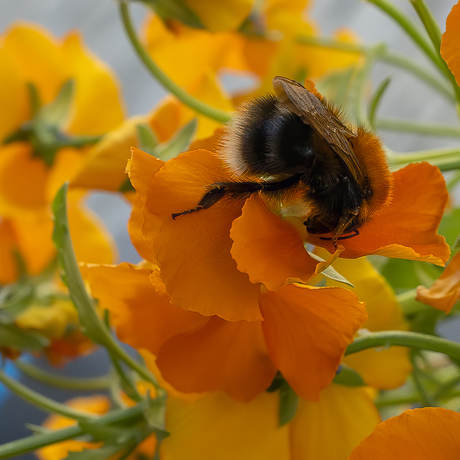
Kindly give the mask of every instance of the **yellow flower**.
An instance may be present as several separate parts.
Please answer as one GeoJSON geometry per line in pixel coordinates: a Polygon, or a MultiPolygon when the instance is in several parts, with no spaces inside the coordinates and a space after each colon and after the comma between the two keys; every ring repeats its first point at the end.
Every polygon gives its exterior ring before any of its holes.
{"type": "Polygon", "coordinates": [[[9,29],[0,39],[0,139],[5,145],[0,146],[0,216],[14,216],[46,208],[62,183],[72,177],[72,173],[83,159],[87,148],[78,149],[74,147],[57,148],[46,145],[36,137],[37,131],[31,133],[30,129],[46,130],[49,134],[59,132],[58,137],[101,135],[114,128],[123,121],[123,109],[119,94],[118,84],[106,65],[90,54],[83,46],[79,34],[75,32],[69,33],[64,39],[58,40],[37,26],[26,24],[17,24],[9,29]],[[47,106],[62,97],[63,86],[69,99],[60,112],[65,119],[53,120],[42,115],[47,106]],[[38,113],[42,118],[33,127],[30,122],[38,113]],[[74,92],[69,90],[68,82],[73,82],[74,92]]]}

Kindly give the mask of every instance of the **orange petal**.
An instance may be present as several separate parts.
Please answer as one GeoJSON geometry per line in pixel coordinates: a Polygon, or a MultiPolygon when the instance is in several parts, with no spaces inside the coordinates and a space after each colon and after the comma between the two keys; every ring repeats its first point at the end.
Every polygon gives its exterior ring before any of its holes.
{"type": "Polygon", "coordinates": [[[453,6],[451,11],[448,16],[446,22],[446,31],[442,36],[440,52],[442,57],[448,66],[455,78],[458,85],[460,85],[460,48],[459,44],[460,40],[460,3],[453,6]]]}
{"type": "MultiPolygon", "coordinates": [[[[290,435],[292,451],[290,460],[318,459],[337,460],[344,460],[361,441],[372,432],[374,428],[380,421],[379,415],[367,388],[355,388],[332,384],[321,392],[319,401],[313,402],[300,399],[296,415],[290,424],[290,435]]],[[[369,456],[369,460],[374,458],[369,456]]]]}
{"type": "Polygon", "coordinates": [[[137,349],[146,349],[156,355],[163,344],[170,337],[188,330],[192,330],[207,320],[197,314],[185,311],[170,304],[167,297],[156,289],[150,280],[151,270],[146,268],[141,268],[125,263],[115,266],[88,266],[88,278],[90,283],[92,295],[99,300],[101,307],[110,311],[112,324],[116,327],[118,337],[126,343],[137,349]]]}
{"type": "Polygon", "coordinates": [[[0,147],[0,214],[4,216],[12,215],[16,216],[20,213],[27,213],[31,211],[43,210],[48,203],[45,191],[49,170],[41,159],[32,157],[32,153],[30,145],[20,142],[16,142],[11,144],[0,147]]]}
{"type": "Polygon", "coordinates": [[[164,378],[177,389],[184,392],[198,392],[224,390],[238,401],[249,401],[268,388],[276,373],[276,369],[270,361],[259,322],[252,322],[240,321],[231,323],[212,316],[205,325],[193,331],[173,337],[163,345],[158,355],[157,364],[164,378]]]}
{"type": "Polygon", "coordinates": [[[281,290],[261,295],[260,305],[265,321],[261,323],[271,358],[294,390],[300,397],[310,400],[318,400],[320,391],[329,385],[334,377],[346,347],[353,341],[353,335],[365,321],[367,317],[364,305],[357,301],[356,296],[347,290],[336,288],[316,288],[308,286],[288,285],[281,290]]]}
{"type": "MultiPolygon", "coordinates": [[[[386,207],[367,224],[360,227],[358,236],[341,241],[342,245],[346,248],[341,257],[354,258],[371,254],[376,254],[396,258],[426,261],[442,266],[449,258],[450,250],[443,237],[437,234],[437,229],[443,214],[448,199],[448,195],[444,179],[438,168],[428,163],[424,162],[410,165],[394,173],[394,190],[393,199],[390,205],[386,207]]],[[[331,243],[321,239],[316,235],[310,235],[308,239],[311,243],[327,248],[331,252],[333,248],[331,243]]]]}
{"type": "MultiPolygon", "coordinates": [[[[337,259],[334,263],[334,268],[354,285],[354,288],[347,288],[355,292],[361,301],[365,302],[368,315],[368,319],[362,327],[371,331],[394,330],[407,330],[407,325],[404,319],[402,311],[396,299],[395,294],[383,276],[377,272],[370,262],[365,258],[357,259],[337,259]]],[[[360,373],[366,383],[374,388],[385,389],[397,388],[405,382],[412,368],[409,358],[409,350],[404,347],[392,347],[384,349],[370,349],[345,357],[343,362],[360,373]]],[[[344,286],[337,282],[327,279],[327,286],[344,286]]],[[[325,250],[316,252],[322,257],[328,257],[325,250]]]]}
{"type": "Polygon", "coordinates": [[[277,393],[263,393],[249,403],[236,402],[224,393],[218,392],[206,396],[193,403],[187,403],[175,398],[168,398],[166,408],[166,428],[171,434],[161,443],[161,459],[166,460],[189,459],[212,460],[252,460],[256,459],[273,460],[287,460],[291,458],[289,452],[288,425],[279,428],[277,415],[279,402],[277,393]]]}
{"type": "Polygon", "coordinates": [[[457,460],[460,456],[460,444],[458,438],[460,430],[460,414],[449,409],[428,407],[420,409],[408,410],[398,416],[390,418],[378,425],[370,436],[365,439],[352,453],[347,460],[416,460],[420,459],[433,460],[457,460]]]}
{"type": "Polygon", "coordinates": [[[149,261],[153,261],[153,256],[152,251],[150,247],[145,240],[142,231],[142,225],[143,219],[142,208],[143,204],[138,194],[136,192],[134,199],[132,210],[128,223],[128,231],[130,238],[131,242],[137,251],[140,256],[145,260],[149,261]]]}
{"type": "Polygon", "coordinates": [[[19,271],[17,265],[17,261],[15,257],[15,252],[17,249],[16,235],[14,229],[10,220],[4,219],[0,219],[0,259],[2,262],[0,265],[0,284],[8,284],[16,281],[19,276],[19,271]]]}
{"type": "Polygon", "coordinates": [[[417,291],[416,300],[423,303],[431,306],[439,310],[449,313],[460,297],[460,252],[454,256],[441,275],[433,284],[429,289],[422,286],[417,287],[417,291]]]}
{"type": "Polygon", "coordinates": [[[196,311],[204,315],[217,315],[229,321],[247,320],[252,321],[262,319],[258,306],[259,286],[250,283],[247,275],[238,271],[230,252],[232,241],[229,235],[232,223],[241,213],[242,202],[226,202],[222,200],[207,209],[172,219],[171,214],[188,210],[196,206],[208,185],[228,180],[220,160],[213,153],[203,150],[184,153],[167,162],[155,176],[148,191],[148,195],[144,210],[144,218],[143,231],[145,239],[152,248],[155,261],[161,269],[161,277],[171,298],[172,303],[188,310],[196,311]],[[159,218],[162,224],[159,231],[159,218]]]}
{"type": "Polygon", "coordinates": [[[150,182],[154,176],[165,164],[165,162],[153,156],[134,147],[131,150],[131,159],[129,160],[126,168],[132,183],[143,203],[145,203],[150,182]]]}
{"type": "Polygon", "coordinates": [[[257,194],[253,194],[246,202],[241,216],[234,221],[230,233],[233,243],[231,253],[237,264],[238,270],[248,274],[251,283],[262,283],[271,291],[279,290],[289,282],[298,281],[307,283],[314,273],[317,262],[308,255],[301,237],[295,228],[270,212],[257,194]]]}

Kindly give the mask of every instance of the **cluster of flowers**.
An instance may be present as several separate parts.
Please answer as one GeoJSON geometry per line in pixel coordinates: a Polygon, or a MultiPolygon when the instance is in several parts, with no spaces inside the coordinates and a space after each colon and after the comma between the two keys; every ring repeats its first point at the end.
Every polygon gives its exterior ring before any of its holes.
{"type": "MultiPolygon", "coordinates": [[[[34,24],[16,24],[2,35],[0,47],[0,217],[0,279],[3,304],[0,311],[0,349],[3,356],[16,360],[23,352],[44,352],[54,365],[92,351],[97,341],[79,322],[79,310],[72,305],[66,285],[58,280],[56,247],[52,243],[53,221],[50,204],[63,182],[69,182],[68,219],[75,253],[84,279],[100,313],[107,311],[118,338],[138,351],[156,381],[124,382],[121,404],[127,407],[167,397],[161,411],[168,436],[163,440],[154,423],[143,433],[130,426],[129,437],[90,432],[92,442],[71,440],[45,446],[36,453],[43,460],[64,458],[72,451],[103,448],[108,456],[133,451],[131,458],[153,458],[158,442],[160,459],[352,459],[459,458],[460,414],[449,409],[428,407],[408,411],[382,422],[375,399],[379,391],[402,387],[413,370],[414,360],[408,347],[370,348],[344,356],[354,340],[381,331],[413,331],[392,287],[365,256],[375,255],[444,266],[450,259],[450,247],[437,232],[450,198],[441,170],[428,162],[413,163],[391,173],[385,169],[391,191],[381,207],[353,238],[340,240],[338,249],[330,239],[307,233],[303,215],[297,216],[258,192],[237,200],[220,200],[207,209],[172,219],[173,214],[195,208],[209,185],[235,180],[218,153],[225,126],[170,95],[149,114],[126,119],[118,85],[110,70],[86,50],[77,32],[58,40],[34,24]],[[132,243],[144,261],[136,265],[124,262],[117,265],[114,243],[97,218],[84,207],[83,198],[90,189],[121,193],[133,208],[128,228],[132,243]]],[[[172,81],[194,99],[223,113],[231,113],[246,101],[271,91],[273,76],[282,75],[296,80],[302,75],[315,80],[365,65],[355,36],[347,30],[336,34],[334,41],[344,48],[307,44],[319,34],[314,23],[304,15],[307,1],[249,0],[214,2],[184,0],[175,15],[160,8],[146,19],[143,31],[146,51],[172,81]],[[237,94],[228,94],[219,80],[228,71],[254,76],[258,86],[237,94]]],[[[460,296],[460,257],[455,255],[431,288],[418,287],[417,300],[448,314],[460,296]]],[[[460,81],[460,5],[453,6],[441,46],[442,57],[460,81]]],[[[110,399],[99,395],[70,401],[69,407],[89,415],[110,413],[110,399]]],[[[59,430],[76,422],[55,414],[44,423],[47,428],[59,430]]],[[[369,134],[361,148],[381,148],[376,136],[369,134]]]]}

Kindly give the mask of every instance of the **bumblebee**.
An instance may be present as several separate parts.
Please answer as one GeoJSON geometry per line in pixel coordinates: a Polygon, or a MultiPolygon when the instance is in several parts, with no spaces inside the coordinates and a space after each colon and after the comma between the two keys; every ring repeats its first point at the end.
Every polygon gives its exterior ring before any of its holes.
{"type": "Polygon", "coordinates": [[[292,196],[306,209],[304,226],[309,234],[332,234],[330,238],[336,247],[338,239],[348,238],[358,234],[358,228],[368,221],[389,201],[391,193],[391,177],[381,143],[376,136],[360,127],[355,133],[341,121],[339,111],[328,103],[317,93],[309,90],[295,81],[279,76],[274,78],[273,84],[275,94],[253,100],[242,107],[229,126],[220,151],[223,160],[235,175],[232,181],[211,184],[195,207],[172,215],[174,219],[180,216],[206,209],[225,198],[237,199],[246,198],[257,191],[266,197],[281,202],[288,197],[292,202],[292,196]]]}

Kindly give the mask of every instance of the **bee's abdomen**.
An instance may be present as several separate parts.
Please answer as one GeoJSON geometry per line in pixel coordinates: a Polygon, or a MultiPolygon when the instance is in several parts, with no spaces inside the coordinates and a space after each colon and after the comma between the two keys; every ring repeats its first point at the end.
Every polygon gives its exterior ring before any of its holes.
{"type": "Polygon", "coordinates": [[[229,166],[239,174],[247,174],[261,176],[270,176],[291,175],[309,168],[313,165],[314,160],[312,128],[304,123],[298,116],[279,107],[275,97],[266,97],[246,106],[236,118],[231,134],[225,143],[224,158],[229,166]]]}

